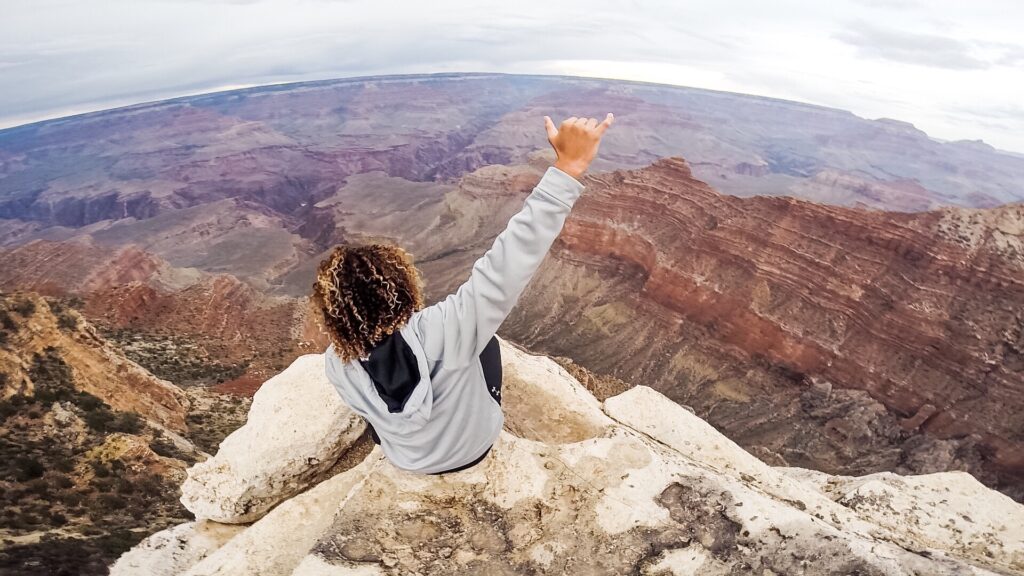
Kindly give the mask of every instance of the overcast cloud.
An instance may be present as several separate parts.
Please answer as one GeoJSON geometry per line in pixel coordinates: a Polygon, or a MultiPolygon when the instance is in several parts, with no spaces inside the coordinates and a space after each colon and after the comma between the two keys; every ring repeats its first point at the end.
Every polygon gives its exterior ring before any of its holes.
{"type": "Polygon", "coordinates": [[[982,139],[1000,148],[1024,152],[1024,3],[1014,0],[928,0],[832,0],[828,2],[737,0],[642,1],[598,0],[488,2],[349,0],[3,0],[0,21],[0,127],[90,110],[242,86],[374,74],[466,71],[581,75],[668,83],[778,97],[847,109],[867,118],[890,117],[911,122],[940,139],[982,139]]]}

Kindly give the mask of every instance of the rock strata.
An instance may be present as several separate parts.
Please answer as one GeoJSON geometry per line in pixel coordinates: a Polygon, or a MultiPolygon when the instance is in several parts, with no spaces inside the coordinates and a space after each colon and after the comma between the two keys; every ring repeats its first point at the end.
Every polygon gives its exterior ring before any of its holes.
{"type": "Polygon", "coordinates": [[[784,463],[849,475],[881,471],[924,472],[967,470],[1019,499],[1024,497],[1024,360],[1024,204],[984,210],[948,209],[917,213],[891,213],[829,206],[788,198],[724,196],[693,177],[685,160],[667,157],[644,169],[593,175],[542,268],[503,329],[504,335],[551,356],[565,355],[594,372],[653,387],[700,414],[746,446],[778,454],[784,463]]]}

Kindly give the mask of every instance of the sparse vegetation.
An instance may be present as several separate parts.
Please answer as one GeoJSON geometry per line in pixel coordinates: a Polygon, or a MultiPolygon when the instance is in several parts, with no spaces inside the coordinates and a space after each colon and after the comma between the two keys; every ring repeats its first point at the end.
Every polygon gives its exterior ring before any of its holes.
{"type": "Polygon", "coordinates": [[[170,381],[180,386],[206,386],[219,384],[237,378],[246,372],[250,363],[226,364],[215,361],[200,344],[183,337],[139,332],[125,329],[104,331],[104,337],[117,345],[126,356],[159,377],[170,381]]]}
{"type": "Polygon", "coordinates": [[[93,537],[67,537],[45,534],[38,543],[7,546],[0,550],[0,575],[29,574],[45,574],[55,576],[78,576],[108,574],[107,565],[111,558],[115,558],[139,542],[148,534],[144,531],[133,531],[125,529],[117,529],[107,534],[100,534],[93,537]]]}
{"type": "Polygon", "coordinates": [[[100,460],[90,455],[116,431],[148,437],[153,433],[138,414],[114,410],[99,398],[74,388],[74,375],[57,348],[48,348],[33,358],[28,374],[34,385],[34,395],[15,395],[0,402],[0,524],[1,529],[13,535],[42,534],[39,544],[5,545],[0,552],[0,574],[106,574],[106,565],[146,535],[165,526],[187,520],[190,516],[177,499],[177,481],[126,464],[118,459],[100,460]],[[79,431],[67,437],[49,418],[56,404],[79,419],[79,431]]]}
{"type": "Polygon", "coordinates": [[[4,346],[10,342],[13,335],[17,328],[17,324],[11,313],[6,308],[0,308],[0,346],[4,346]]]}
{"type": "MultiPolygon", "coordinates": [[[[129,442],[140,442],[162,457],[194,464],[196,454],[188,453],[137,414],[114,409],[101,398],[80,389],[75,383],[76,373],[59,345],[63,339],[88,327],[76,309],[82,306],[81,300],[46,298],[48,310],[33,295],[0,295],[0,347],[19,356],[26,372],[16,374],[31,383],[23,392],[0,400],[0,532],[21,539],[20,544],[8,539],[0,548],[0,574],[107,574],[106,565],[150,533],[193,518],[178,500],[179,473],[164,475],[166,467],[148,468],[145,460],[131,460],[138,451],[120,452],[106,448],[120,446],[123,440],[110,438],[113,433],[125,433],[129,442]],[[55,345],[33,354],[18,350],[18,331],[26,326],[25,318],[35,315],[40,326],[57,324],[55,345]]],[[[129,356],[177,384],[214,384],[237,377],[246,370],[247,364],[232,366],[213,362],[201,346],[182,338],[121,332],[117,335],[129,356]]],[[[188,416],[190,441],[212,452],[225,436],[244,422],[250,399],[224,395],[200,386],[187,389],[194,409],[188,416]]],[[[10,387],[15,376],[0,371],[0,386],[10,387]]]]}
{"type": "Polygon", "coordinates": [[[84,305],[83,301],[77,297],[68,297],[64,298],[50,298],[46,300],[57,321],[57,325],[60,330],[70,332],[78,329],[80,324],[79,321],[80,317],[76,311],[84,305]]]}
{"type": "Polygon", "coordinates": [[[154,434],[154,438],[149,444],[150,449],[155,453],[161,456],[177,459],[191,463],[195,460],[194,455],[182,452],[175,443],[164,436],[162,432],[156,431],[154,434]]]}
{"type": "Polygon", "coordinates": [[[87,392],[76,390],[73,386],[73,376],[70,367],[62,360],[58,351],[53,347],[45,349],[43,354],[37,354],[30,372],[30,376],[36,387],[35,400],[44,404],[51,404],[58,401],[70,401],[85,412],[85,420],[89,427],[98,432],[114,432],[137,433],[143,429],[143,420],[137,414],[114,410],[99,398],[87,392]]]}
{"type": "Polygon", "coordinates": [[[225,437],[245,423],[252,399],[220,394],[203,388],[191,388],[186,391],[193,409],[187,416],[188,438],[195,446],[209,453],[215,453],[225,437]]]}
{"type": "Polygon", "coordinates": [[[36,306],[35,301],[28,297],[22,297],[18,299],[15,299],[11,304],[11,310],[12,310],[25,318],[31,317],[36,311],[36,306]]]}
{"type": "Polygon", "coordinates": [[[10,312],[5,309],[0,309],[0,328],[4,331],[12,331],[16,329],[17,325],[15,321],[10,312]]]}

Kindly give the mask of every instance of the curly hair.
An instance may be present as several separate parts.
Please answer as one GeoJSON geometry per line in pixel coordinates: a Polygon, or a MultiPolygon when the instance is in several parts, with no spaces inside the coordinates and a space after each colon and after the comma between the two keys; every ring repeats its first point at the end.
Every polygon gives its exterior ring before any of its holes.
{"type": "Polygon", "coordinates": [[[321,325],[334,345],[335,351],[344,362],[367,357],[371,349],[386,337],[401,328],[415,312],[423,308],[423,283],[410,254],[396,245],[370,244],[361,246],[338,246],[319,265],[316,281],[313,286],[312,300],[320,314],[321,325]]]}

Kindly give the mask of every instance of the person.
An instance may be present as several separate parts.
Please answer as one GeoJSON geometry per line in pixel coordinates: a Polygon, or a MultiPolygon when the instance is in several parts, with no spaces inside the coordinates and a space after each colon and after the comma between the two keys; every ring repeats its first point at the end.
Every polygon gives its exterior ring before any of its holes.
{"type": "Polygon", "coordinates": [[[441,474],[466,469],[482,461],[501,432],[504,420],[501,405],[501,364],[496,333],[544,259],[584,187],[579,180],[597,153],[601,139],[615,118],[610,112],[603,121],[581,117],[569,117],[556,128],[549,116],[543,116],[548,139],[557,157],[487,252],[474,263],[468,280],[442,301],[424,308],[422,280],[410,254],[400,247],[384,244],[338,246],[319,265],[312,298],[330,342],[325,355],[326,377],[347,404],[369,424],[374,439],[392,464],[405,471],[426,474],[441,474]]]}

